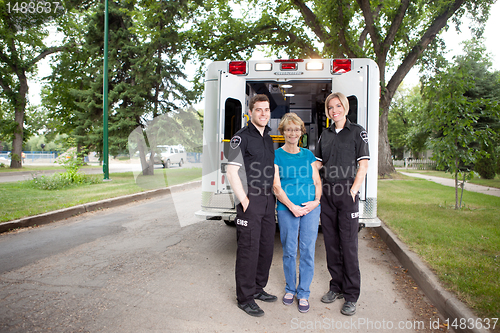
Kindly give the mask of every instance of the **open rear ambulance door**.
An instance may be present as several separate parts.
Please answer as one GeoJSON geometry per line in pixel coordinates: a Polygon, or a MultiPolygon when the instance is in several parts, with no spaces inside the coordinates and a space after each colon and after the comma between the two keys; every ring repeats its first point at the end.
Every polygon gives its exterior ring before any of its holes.
{"type": "Polygon", "coordinates": [[[237,76],[221,70],[219,73],[219,77],[218,120],[218,129],[219,155],[217,180],[217,193],[227,193],[230,188],[226,175],[227,157],[229,150],[229,143],[233,135],[240,129],[246,125],[246,119],[245,115],[246,107],[246,80],[244,76],[237,76]]]}
{"type": "Polygon", "coordinates": [[[332,80],[332,92],[342,92],[349,99],[350,105],[355,105],[357,110],[353,115],[354,110],[350,110],[348,116],[350,120],[362,126],[368,133],[368,140],[370,155],[369,168],[363,184],[360,190],[360,223],[368,227],[375,227],[380,225],[380,221],[377,218],[376,204],[377,198],[378,158],[378,96],[378,90],[379,84],[371,84],[370,80],[374,80],[378,83],[378,69],[373,61],[366,59],[356,59],[357,66],[349,72],[334,76],[332,80]]]}

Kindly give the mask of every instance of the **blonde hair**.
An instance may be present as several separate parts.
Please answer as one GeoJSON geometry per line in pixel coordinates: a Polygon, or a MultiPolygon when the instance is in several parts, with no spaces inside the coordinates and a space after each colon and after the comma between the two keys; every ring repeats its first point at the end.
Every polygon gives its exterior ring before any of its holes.
{"type": "Polygon", "coordinates": [[[285,130],[285,126],[289,124],[291,122],[301,127],[301,135],[305,134],[306,132],[305,124],[302,120],[296,113],[291,112],[289,113],[285,113],[281,119],[278,128],[279,132],[283,135],[285,130]]]}
{"type": "Polygon", "coordinates": [[[335,98],[338,98],[344,109],[346,115],[348,114],[349,110],[349,102],[347,98],[344,94],[339,92],[334,92],[336,93],[332,93],[326,98],[325,103],[325,112],[327,119],[331,119],[329,115],[328,109],[328,105],[331,100],[335,98]]]}

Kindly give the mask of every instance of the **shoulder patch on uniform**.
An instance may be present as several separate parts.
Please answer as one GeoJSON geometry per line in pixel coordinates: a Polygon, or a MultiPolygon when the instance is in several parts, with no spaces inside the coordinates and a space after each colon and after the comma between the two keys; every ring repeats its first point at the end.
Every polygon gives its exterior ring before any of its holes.
{"type": "Polygon", "coordinates": [[[230,143],[230,147],[233,149],[234,149],[238,148],[241,143],[241,137],[239,136],[235,136],[231,139],[230,143]]]}
{"type": "Polygon", "coordinates": [[[368,135],[366,130],[364,130],[360,132],[360,136],[365,143],[368,143],[368,135]]]}

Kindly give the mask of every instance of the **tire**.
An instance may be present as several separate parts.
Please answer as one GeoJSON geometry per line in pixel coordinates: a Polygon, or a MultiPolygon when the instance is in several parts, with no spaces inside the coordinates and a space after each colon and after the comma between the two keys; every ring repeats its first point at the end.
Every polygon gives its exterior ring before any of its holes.
{"type": "Polygon", "coordinates": [[[234,221],[226,220],[224,220],[224,221],[226,225],[231,227],[235,227],[235,225],[234,221]]]}
{"type": "Polygon", "coordinates": [[[171,164],[170,160],[169,159],[165,162],[165,166],[166,168],[170,168],[171,164]]]}
{"type": "Polygon", "coordinates": [[[179,167],[182,167],[183,163],[184,163],[182,158],[179,163],[179,167]]]}

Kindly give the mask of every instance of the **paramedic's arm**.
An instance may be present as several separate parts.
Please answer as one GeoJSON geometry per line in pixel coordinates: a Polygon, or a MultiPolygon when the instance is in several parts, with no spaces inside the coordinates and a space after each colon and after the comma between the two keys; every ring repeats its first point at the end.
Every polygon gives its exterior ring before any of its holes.
{"type": "Polygon", "coordinates": [[[279,167],[275,163],[275,173],[273,185],[273,191],[277,199],[286,206],[295,217],[299,217],[307,214],[305,207],[298,206],[292,203],[289,199],[284,190],[282,189],[280,180],[279,171],[279,167]]]}
{"type": "Polygon", "coordinates": [[[353,184],[351,188],[351,195],[355,201],[355,197],[359,190],[366,175],[368,168],[369,159],[363,159],[358,162],[358,168],[356,176],[353,184]]]}
{"type": "Polygon", "coordinates": [[[244,190],[243,185],[239,176],[238,173],[240,166],[232,164],[228,164],[227,167],[227,173],[226,173],[232,189],[240,203],[241,203],[244,211],[248,208],[249,200],[244,190]]]}
{"type": "Polygon", "coordinates": [[[320,160],[316,160],[313,164],[313,166],[316,166],[316,169],[319,171],[323,166],[322,162],[320,160]]]}

